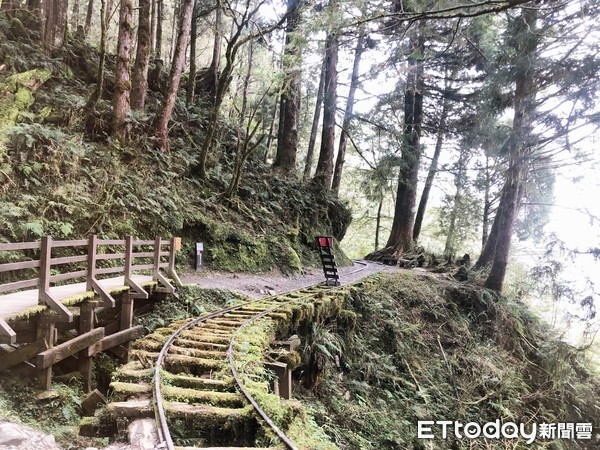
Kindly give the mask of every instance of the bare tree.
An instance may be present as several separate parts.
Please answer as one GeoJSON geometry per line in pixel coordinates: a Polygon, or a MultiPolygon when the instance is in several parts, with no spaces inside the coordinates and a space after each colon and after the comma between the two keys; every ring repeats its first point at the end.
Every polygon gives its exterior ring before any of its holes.
{"type": "Polygon", "coordinates": [[[182,7],[182,12],[178,35],[170,73],[168,88],[155,122],[155,136],[157,140],[157,147],[162,151],[168,151],[168,124],[171,118],[177,96],[182,72],[184,67],[186,54],[190,33],[193,12],[194,0],[184,0],[182,7]]]}
{"type": "Polygon", "coordinates": [[[364,27],[360,27],[359,34],[355,51],[353,67],[349,92],[341,131],[337,157],[334,172],[332,184],[332,190],[336,195],[339,194],[347,144],[355,100],[355,95],[358,85],[359,71],[361,58],[364,51],[365,31],[364,27]]]}

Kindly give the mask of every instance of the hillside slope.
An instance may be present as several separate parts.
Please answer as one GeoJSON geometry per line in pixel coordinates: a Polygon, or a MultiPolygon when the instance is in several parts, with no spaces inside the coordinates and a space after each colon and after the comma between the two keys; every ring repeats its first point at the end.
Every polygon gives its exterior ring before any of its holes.
{"type": "Polygon", "coordinates": [[[354,295],[347,307],[357,315],[355,330],[350,333],[335,323],[315,324],[305,340],[305,361],[318,361],[322,369],[320,380],[302,392],[303,401],[310,403],[318,422],[338,446],[345,449],[504,449],[527,448],[550,449],[600,449],[600,377],[585,367],[585,353],[554,338],[546,324],[540,322],[522,303],[473,287],[412,271],[390,276],[381,276],[378,282],[368,285],[354,295]],[[538,437],[530,447],[525,439],[483,439],[456,438],[453,431],[443,440],[441,425],[428,425],[436,439],[418,439],[418,421],[443,421],[476,422],[480,427],[489,422],[525,424],[529,434],[532,424],[538,424],[538,437]],[[594,424],[593,439],[540,439],[542,423],[594,424]]]}
{"type": "Polygon", "coordinates": [[[163,153],[154,149],[151,126],[162,97],[159,87],[151,84],[145,113],[132,112],[128,118],[132,137],[128,145],[121,145],[110,137],[114,57],[109,55],[106,68],[106,90],[95,108],[88,108],[86,104],[95,87],[98,52],[83,42],[72,37],[58,56],[50,57],[39,46],[35,26],[13,19],[9,21],[0,16],[0,241],[34,240],[47,233],[58,239],[72,239],[94,233],[104,237],[120,237],[131,234],[141,238],[176,235],[183,236],[188,256],[193,256],[193,242],[204,242],[206,261],[212,268],[225,270],[262,271],[278,267],[287,273],[300,271],[303,265],[316,263],[312,247],[315,234],[333,234],[341,240],[351,219],[349,209],[335,198],[297,180],[277,176],[263,160],[264,147],[259,147],[248,162],[237,197],[230,200],[222,196],[231,178],[236,135],[235,128],[223,118],[217,147],[212,149],[209,181],[201,182],[189,174],[196,163],[207,113],[201,106],[186,109],[183,99],[178,103],[170,129],[170,151],[163,153]]]}

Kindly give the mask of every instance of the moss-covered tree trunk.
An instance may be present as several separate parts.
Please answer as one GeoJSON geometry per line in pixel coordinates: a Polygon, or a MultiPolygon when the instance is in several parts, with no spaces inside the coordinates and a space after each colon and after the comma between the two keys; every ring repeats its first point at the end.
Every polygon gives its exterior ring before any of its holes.
{"type": "Polygon", "coordinates": [[[128,131],[128,127],[125,120],[130,108],[130,99],[131,83],[130,74],[132,39],[132,29],[133,5],[132,0],[121,0],[119,20],[119,27],[117,47],[117,61],[115,77],[115,83],[113,99],[113,133],[116,138],[122,141],[127,139],[128,131]]]}
{"type": "Polygon", "coordinates": [[[329,32],[326,39],[325,60],[324,110],[320,152],[316,171],[313,182],[324,190],[330,190],[333,173],[333,162],[335,142],[335,124],[337,93],[337,65],[339,41],[336,30],[329,32]]]}
{"type": "Polygon", "coordinates": [[[194,0],[184,0],[182,8],[182,13],[171,69],[167,91],[155,123],[155,133],[158,148],[162,151],[168,151],[168,124],[171,118],[178,92],[181,76],[185,63],[186,52],[189,40],[193,11],[194,0]]]}
{"type": "Polygon", "coordinates": [[[301,71],[300,67],[301,51],[294,36],[300,20],[299,0],[288,0],[287,9],[286,43],[283,60],[285,77],[280,102],[280,116],[278,134],[277,149],[273,167],[292,174],[295,170],[298,139],[300,112],[301,84],[301,71]]]}
{"type": "Polygon", "coordinates": [[[151,0],[139,0],[139,16],[137,42],[136,58],[132,80],[131,105],[132,109],[137,110],[143,110],[148,86],[148,70],[150,53],[151,39],[150,22],[151,0]]]}
{"type": "Polygon", "coordinates": [[[350,86],[343,122],[333,177],[332,186],[332,191],[337,195],[339,192],[345,159],[346,148],[349,136],[349,130],[353,114],[353,109],[355,101],[355,95],[358,85],[358,80],[361,57],[364,51],[364,46],[365,32],[364,27],[361,27],[359,33],[356,46],[350,86]]]}

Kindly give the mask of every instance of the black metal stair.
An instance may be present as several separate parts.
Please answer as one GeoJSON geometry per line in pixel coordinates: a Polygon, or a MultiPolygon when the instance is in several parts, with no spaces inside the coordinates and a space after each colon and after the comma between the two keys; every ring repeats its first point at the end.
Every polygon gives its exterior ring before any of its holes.
{"type": "Polygon", "coordinates": [[[317,246],[321,260],[326,281],[326,284],[332,286],[339,286],[340,284],[339,277],[333,252],[333,241],[332,237],[320,236],[316,238],[317,246]]]}

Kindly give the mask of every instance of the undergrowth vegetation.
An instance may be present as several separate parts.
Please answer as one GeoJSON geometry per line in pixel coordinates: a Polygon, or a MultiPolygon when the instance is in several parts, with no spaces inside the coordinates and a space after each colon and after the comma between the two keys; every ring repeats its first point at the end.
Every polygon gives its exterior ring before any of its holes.
{"type": "MultiPolygon", "coordinates": [[[[431,276],[404,273],[384,278],[353,293],[347,307],[357,314],[355,333],[348,334],[345,327],[333,322],[315,325],[310,335],[303,338],[311,356],[319,355],[324,373],[316,389],[301,392],[302,400],[312,405],[311,410],[318,422],[341,449],[408,449],[525,448],[525,443],[516,439],[500,441],[441,439],[439,429],[435,440],[417,440],[417,421],[422,420],[453,420],[483,424],[496,421],[523,423],[587,423],[596,421],[600,410],[600,382],[582,363],[583,355],[581,351],[553,338],[545,325],[536,319],[522,303],[462,284],[439,280],[431,276]]],[[[531,448],[565,449],[596,448],[598,441],[559,439],[552,441],[538,439],[531,448]]]]}
{"type": "Polygon", "coordinates": [[[183,236],[188,257],[193,256],[193,242],[204,242],[207,264],[216,269],[235,271],[265,271],[278,267],[286,273],[296,273],[317,262],[311,250],[315,234],[333,234],[341,240],[351,219],[349,209],[335,198],[299,181],[276,176],[262,158],[265,148],[258,148],[247,164],[237,197],[228,199],[223,196],[233,172],[236,128],[223,117],[217,143],[211,152],[208,181],[199,181],[190,174],[196,164],[207,112],[200,106],[186,110],[183,98],[178,102],[170,130],[169,152],[157,152],[150,132],[151,120],[162,96],[158,89],[149,91],[147,113],[132,112],[128,117],[132,139],[124,146],[110,138],[113,57],[107,60],[107,84],[104,95],[93,110],[85,106],[93,89],[98,57],[96,50],[73,37],[57,57],[51,58],[37,46],[25,27],[0,17],[0,158],[0,241],[8,242],[37,240],[44,235],[51,235],[56,239],[74,239],[96,234],[107,239],[129,235],[145,238],[157,236],[183,236]]]}

